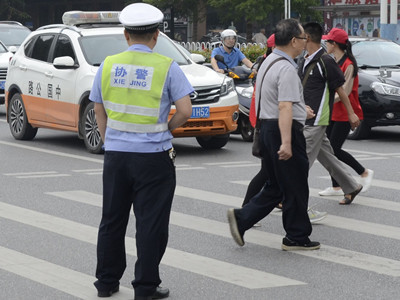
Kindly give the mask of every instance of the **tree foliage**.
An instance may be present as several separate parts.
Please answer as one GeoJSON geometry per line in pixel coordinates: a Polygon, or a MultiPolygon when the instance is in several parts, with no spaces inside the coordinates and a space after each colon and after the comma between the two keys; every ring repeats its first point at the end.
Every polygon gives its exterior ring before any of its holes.
{"type": "Polygon", "coordinates": [[[22,23],[30,19],[30,15],[26,12],[25,11],[25,0],[0,0],[0,20],[4,20],[8,21],[10,20],[14,21],[18,21],[22,23]]]}
{"type": "MultiPolygon", "coordinates": [[[[145,2],[153,5],[163,10],[167,8],[174,8],[174,17],[190,17],[194,24],[206,17],[199,12],[207,12],[202,8],[206,6],[213,7],[217,12],[221,25],[228,24],[232,21],[237,22],[246,21],[247,38],[251,37],[253,29],[252,27],[253,23],[263,23],[264,26],[275,24],[268,24],[271,15],[277,16],[273,20],[278,20],[284,18],[284,0],[271,0],[267,1],[253,0],[149,0],[139,1],[131,0],[126,3],[145,2]]],[[[319,6],[320,0],[291,0],[291,13],[302,22],[309,21],[322,21],[322,13],[308,7],[319,6]]]]}
{"type": "MultiPolygon", "coordinates": [[[[280,18],[284,18],[284,0],[272,0],[268,1],[250,0],[208,0],[208,4],[218,10],[221,18],[225,21],[240,21],[244,18],[248,21],[266,21],[269,15],[272,13],[280,15],[280,18]]],[[[299,16],[300,21],[306,21],[307,19],[315,21],[321,21],[322,17],[321,13],[308,7],[318,6],[320,2],[319,0],[291,0],[291,12],[298,16],[299,16]]]]}

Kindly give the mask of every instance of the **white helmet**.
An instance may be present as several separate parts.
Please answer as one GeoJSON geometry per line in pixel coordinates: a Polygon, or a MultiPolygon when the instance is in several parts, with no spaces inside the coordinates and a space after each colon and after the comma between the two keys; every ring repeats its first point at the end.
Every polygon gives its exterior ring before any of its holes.
{"type": "Polygon", "coordinates": [[[221,36],[221,40],[224,45],[229,48],[233,48],[232,47],[228,47],[224,42],[225,38],[229,37],[233,37],[235,39],[235,43],[236,45],[237,37],[236,32],[234,30],[230,29],[224,29],[226,30],[222,31],[221,36]]]}

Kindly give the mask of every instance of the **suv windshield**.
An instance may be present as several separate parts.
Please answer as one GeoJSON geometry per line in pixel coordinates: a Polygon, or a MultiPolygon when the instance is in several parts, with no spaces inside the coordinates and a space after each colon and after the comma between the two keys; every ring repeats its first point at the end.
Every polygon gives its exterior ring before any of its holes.
{"type": "MultiPolygon", "coordinates": [[[[80,39],[81,46],[86,59],[88,63],[94,66],[99,66],[107,56],[116,54],[125,51],[128,47],[126,40],[122,34],[115,34],[111,35],[85,36],[80,39]]],[[[167,38],[160,34],[158,38],[157,44],[154,49],[155,52],[171,58],[180,65],[186,65],[190,63],[171,41],[167,38]]]]}
{"type": "Polygon", "coordinates": [[[360,41],[358,42],[354,42],[352,46],[352,50],[355,57],[359,66],[366,65],[375,67],[386,66],[400,66],[400,45],[393,42],[377,41],[360,41]]]}
{"type": "Polygon", "coordinates": [[[30,31],[28,28],[24,27],[1,26],[0,26],[0,39],[7,47],[14,46],[20,46],[25,39],[30,33],[30,31]]]}

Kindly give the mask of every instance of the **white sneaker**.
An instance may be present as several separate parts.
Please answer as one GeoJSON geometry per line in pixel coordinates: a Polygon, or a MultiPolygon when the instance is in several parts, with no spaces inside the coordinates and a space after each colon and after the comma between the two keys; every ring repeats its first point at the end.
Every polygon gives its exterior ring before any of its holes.
{"type": "Polygon", "coordinates": [[[256,223],[252,226],[255,227],[261,227],[261,224],[260,223],[256,223]]]}
{"type": "Polygon", "coordinates": [[[310,207],[309,209],[308,207],[308,215],[311,223],[315,223],[320,221],[324,219],[327,215],[327,212],[320,212],[315,210],[310,207]]]}
{"type": "Polygon", "coordinates": [[[321,196],[342,196],[344,195],[344,191],[343,193],[342,189],[337,190],[332,187],[329,187],[324,190],[317,193],[321,196]]]}
{"type": "Polygon", "coordinates": [[[369,174],[365,177],[361,177],[360,183],[363,187],[364,188],[360,191],[362,192],[366,192],[370,188],[372,181],[374,173],[374,171],[369,169],[367,169],[368,173],[369,174]]]}

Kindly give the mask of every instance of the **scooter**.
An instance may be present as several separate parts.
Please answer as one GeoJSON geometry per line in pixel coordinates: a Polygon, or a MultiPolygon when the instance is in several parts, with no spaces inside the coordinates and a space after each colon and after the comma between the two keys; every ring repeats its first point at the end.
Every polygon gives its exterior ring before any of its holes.
{"type": "Polygon", "coordinates": [[[216,55],[215,58],[217,61],[222,63],[226,66],[225,73],[234,80],[235,88],[238,95],[239,101],[239,113],[238,126],[237,130],[232,133],[240,133],[244,141],[248,141],[249,142],[253,141],[254,129],[251,125],[249,119],[249,115],[252,95],[254,90],[255,77],[255,73],[251,70],[245,67],[237,66],[233,68],[229,68],[224,61],[224,57],[221,55],[216,55]]]}

